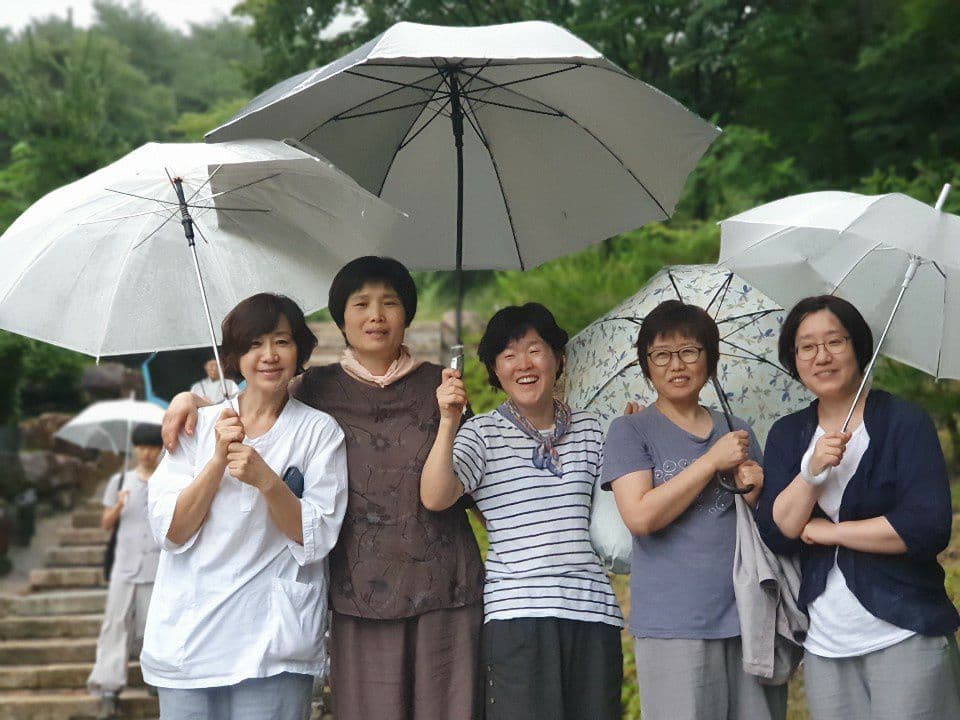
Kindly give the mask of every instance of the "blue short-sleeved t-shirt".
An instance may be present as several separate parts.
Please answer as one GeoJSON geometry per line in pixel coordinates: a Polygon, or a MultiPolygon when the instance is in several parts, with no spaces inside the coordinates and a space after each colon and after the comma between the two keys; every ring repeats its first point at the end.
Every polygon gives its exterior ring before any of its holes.
{"type": "MultiPolygon", "coordinates": [[[[723,490],[714,479],[684,512],[663,530],[645,537],[634,536],[630,585],[631,595],[630,631],[636,637],[702,639],[717,639],[738,636],[740,632],[732,580],[733,561],[736,538],[736,518],[732,494],[723,490]]],[[[713,429],[707,438],[698,437],[677,426],[653,405],[636,414],[617,418],[611,424],[604,447],[602,485],[609,490],[610,483],[627,474],[642,470],[652,470],[654,487],[667,482],[708,451],[711,446],[728,431],[724,415],[712,411],[713,429]]],[[[734,419],[734,428],[750,432],[750,456],[759,463],[762,454],[752,430],[742,420],[734,419]]]]}

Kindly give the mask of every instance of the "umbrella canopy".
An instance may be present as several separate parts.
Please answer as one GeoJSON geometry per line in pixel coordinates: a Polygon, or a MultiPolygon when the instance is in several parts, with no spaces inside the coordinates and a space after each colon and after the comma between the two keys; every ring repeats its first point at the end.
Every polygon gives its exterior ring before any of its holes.
{"type": "Polygon", "coordinates": [[[285,80],[254,99],[232,119],[206,136],[216,141],[253,137],[293,138],[325,155],[374,194],[411,213],[412,222],[396,235],[388,253],[417,269],[526,269],[611,236],[669,216],[694,165],[719,132],[671,98],[623,71],[573,34],[548,22],[526,22],[484,27],[445,27],[401,22],[338,61],[285,80]]]}
{"type": "Polygon", "coordinates": [[[152,403],[128,399],[97,402],[89,406],[54,433],[56,437],[82,447],[117,453],[126,452],[129,430],[137,424],[150,424],[161,426],[163,418],[164,410],[152,403]]]}
{"type": "Polygon", "coordinates": [[[323,307],[334,271],[359,252],[379,252],[402,215],[369,193],[326,161],[274,140],[255,140],[220,144],[147,144],[112,164],[37,201],[0,237],[0,328],[99,357],[210,345],[213,328],[238,301],[260,291],[284,292],[308,312],[323,307]],[[206,279],[211,322],[204,314],[198,276],[206,279]],[[185,232],[196,230],[195,267],[185,232]]]}
{"type": "Polygon", "coordinates": [[[855,304],[870,325],[886,355],[940,378],[960,378],[960,321],[955,314],[960,305],[960,217],[939,211],[946,193],[935,208],[900,193],[872,196],[843,192],[818,192],[788,197],[744,212],[721,222],[721,262],[788,308],[807,295],[835,294],[855,304]],[[882,331],[892,319],[885,341],[882,331]],[[899,302],[900,313],[892,317],[899,302]]]}
{"type": "MultiPolygon", "coordinates": [[[[635,345],[640,324],[648,313],[664,300],[677,299],[704,307],[717,322],[721,340],[717,378],[734,414],[750,424],[762,444],[770,427],[776,419],[809,403],[810,395],[777,363],[777,338],[785,314],[778,305],[728,270],[714,265],[694,265],[666,267],[651,278],[640,291],[577,334],[567,345],[566,399],[571,406],[592,411],[600,416],[605,427],[622,412],[627,402],[633,399],[647,406],[657,397],[639,367],[635,345]]],[[[720,411],[724,409],[715,387],[709,383],[703,390],[702,401],[720,411]]]]}

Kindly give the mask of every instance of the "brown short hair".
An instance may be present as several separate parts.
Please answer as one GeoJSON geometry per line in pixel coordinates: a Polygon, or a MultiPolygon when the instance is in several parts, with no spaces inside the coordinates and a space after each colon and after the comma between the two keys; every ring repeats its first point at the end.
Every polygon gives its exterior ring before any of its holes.
{"type": "Polygon", "coordinates": [[[297,350],[297,374],[302,373],[305,365],[318,343],[317,339],[307,325],[303,312],[295,302],[286,296],[270,293],[261,293],[243,300],[229,312],[222,322],[222,356],[224,376],[240,380],[239,358],[249,350],[254,340],[262,335],[269,333],[276,327],[281,315],[288,320],[297,350]]]}
{"type": "Polygon", "coordinates": [[[678,300],[668,300],[661,303],[646,316],[641,325],[636,344],[639,364],[646,379],[650,379],[648,352],[658,336],[666,336],[677,334],[689,336],[701,344],[706,352],[708,376],[715,377],[719,360],[719,331],[715,321],[704,309],[696,305],[684,303],[678,300]]]}

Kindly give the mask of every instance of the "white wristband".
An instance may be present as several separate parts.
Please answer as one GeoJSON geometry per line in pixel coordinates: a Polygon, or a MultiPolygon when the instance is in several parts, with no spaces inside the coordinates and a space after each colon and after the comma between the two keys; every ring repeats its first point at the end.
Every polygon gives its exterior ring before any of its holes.
{"type": "Polygon", "coordinates": [[[819,487],[827,480],[829,473],[829,466],[816,475],[812,475],[809,468],[810,463],[815,449],[815,445],[807,450],[801,461],[800,472],[802,479],[807,483],[813,487],[819,487]]]}

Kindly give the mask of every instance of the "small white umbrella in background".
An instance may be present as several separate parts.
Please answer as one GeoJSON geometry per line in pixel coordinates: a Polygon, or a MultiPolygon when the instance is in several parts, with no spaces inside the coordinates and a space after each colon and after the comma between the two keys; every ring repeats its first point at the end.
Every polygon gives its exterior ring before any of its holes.
{"type": "Polygon", "coordinates": [[[111,452],[119,454],[126,450],[131,428],[139,424],[162,425],[164,410],[152,403],[131,399],[103,401],[91,404],[57,431],[55,437],[85,448],[111,452]]]}
{"type": "Polygon", "coordinates": [[[218,144],[148,144],[94,173],[37,200],[0,238],[0,328],[98,357],[212,345],[219,364],[215,326],[241,300],[260,291],[284,292],[308,312],[325,306],[329,284],[340,265],[359,254],[381,252],[403,215],[366,191],[325,160],[276,141],[252,140],[218,144]]]}
{"type": "Polygon", "coordinates": [[[960,217],[941,211],[950,187],[945,185],[934,207],[899,193],[871,196],[842,192],[816,192],[789,197],[752,209],[721,222],[721,262],[788,308],[804,297],[832,293],[853,303],[864,316],[876,336],[875,351],[843,427],[847,427],[854,408],[868,382],[879,352],[938,378],[960,379],[960,217]]]}
{"type": "Polygon", "coordinates": [[[457,270],[458,288],[457,332],[459,337],[462,269],[526,269],[650,222],[670,217],[690,171],[720,131],[670,97],[626,73],[581,39],[551,23],[537,21],[478,27],[449,27],[400,22],[354,51],[324,67],[301,73],[267,90],[206,137],[214,142],[252,137],[293,138],[329,158],[364,187],[412,215],[412,222],[398,232],[387,253],[417,270],[457,270]]]}

